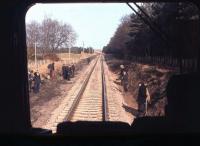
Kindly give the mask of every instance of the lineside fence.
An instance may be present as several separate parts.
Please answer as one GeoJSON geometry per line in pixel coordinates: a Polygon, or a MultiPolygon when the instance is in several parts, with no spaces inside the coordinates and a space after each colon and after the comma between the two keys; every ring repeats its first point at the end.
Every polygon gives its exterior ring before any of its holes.
{"type": "MultiPolygon", "coordinates": [[[[156,65],[164,67],[171,69],[180,70],[181,74],[182,73],[194,72],[198,70],[198,58],[183,58],[181,59],[169,56],[156,56],[152,57],[148,56],[144,57],[136,56],[128,56],[126,60],[129,61],[139,63],[154,65],[156,65]]],[[[109,54],[108,53],[107,58],[112,58],[115,56],[111,54],[109,54]]]]}

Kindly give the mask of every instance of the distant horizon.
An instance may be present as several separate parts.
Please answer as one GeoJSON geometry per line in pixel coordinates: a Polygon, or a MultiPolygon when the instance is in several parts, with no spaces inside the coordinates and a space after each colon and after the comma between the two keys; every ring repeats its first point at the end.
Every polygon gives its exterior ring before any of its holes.
{"type": "Polygon", "coordinates": [[[124,3],[82,3],[74,4],[70,3],[68,4],[37,4],[31,7],[28,11],[26,15],[26,23],[30,23],[32,21],[36,21],[40,23],[46,17],[44,16],[49,16],[50,18],[55,19],[64,23],[70,24],[78,35],[76,43],[74,47],[85,47],[83,48],[91,47],[96,50],[100,50],[109,43],[110,39],[114,34],[118,26],[121,22],[121,18],[134,12],[124,3]]]}

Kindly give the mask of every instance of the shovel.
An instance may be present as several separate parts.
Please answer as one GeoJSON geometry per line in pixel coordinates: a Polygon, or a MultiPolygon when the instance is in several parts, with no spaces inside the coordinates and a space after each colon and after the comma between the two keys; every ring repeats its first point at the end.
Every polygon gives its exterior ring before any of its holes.
{"type": "Polygon", "coordinates": [[[147,113],[148,103],[146,98],[145,107],[145,116],[147,116],[147,113]]]}

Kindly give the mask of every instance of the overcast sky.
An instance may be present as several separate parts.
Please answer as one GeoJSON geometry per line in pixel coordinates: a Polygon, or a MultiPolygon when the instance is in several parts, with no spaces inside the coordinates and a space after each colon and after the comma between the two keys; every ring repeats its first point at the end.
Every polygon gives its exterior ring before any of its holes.
{"type": "Polygon", "coordinates": [[[49,16],[54,19],[56,19],[60,21],[65,22],[71,25],[78,35],[77,41],[75,46],[83,46],[83,41],[85,47],[89,47],[90,46],[96,49],[102,49],[103,46],[107,45],[110,39],[113,35],[117,27],[120,23],[121,18],[124,16],[132,13],[132,10],[124,3],[88,3],[82,4],[78,3],[80,4],[37,4],[30,8],[27,13],[26,16],[26,23],[30,22],[33,20],[40,22],[44,19],[45,16],[49,16]]]}

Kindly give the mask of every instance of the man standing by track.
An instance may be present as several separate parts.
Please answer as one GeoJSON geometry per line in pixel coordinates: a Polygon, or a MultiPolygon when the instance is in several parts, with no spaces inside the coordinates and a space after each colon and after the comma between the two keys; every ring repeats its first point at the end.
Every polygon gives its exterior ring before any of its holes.
{"type": "Polygon", "coordinates": [[[149,101],[150,103],[150,96],[149,92],[147,88],[147,84],[144,84],[142,81],[139,85],[138,96],[137,100],[138,104],[138,114],[139,112],[138,116],[145,116],[147,113],[147,105],[149,101]]]}
{"type": "Polygon", "coordinates": [[[55,78],[54,77],[54,72],[55,68],[54,65],[54,61],[53,63],[48,65],[49,73],[51,79],[55,78]]]}
{"type": "Polygon", "coordinates": [[[71,67],[72,69],[72,77],[74,77],[75,71],[75,65],[73,63],[71,67]]]}
{"type": "Polygon", "coordinates": [[[34,75],[33,82],[34,80],[34,88],[33,89],[34,93],[39,93],[40,88],[41,80],[39,72],[35,72],[34,75]]]}
{"type": "Polygon", "coordinates": [[[62,73],[63,79],[66,79],[66,67],[64,63],[62,66],[62,73]]]}
{"type": "Polygon", "coordinates": [[[29,73],[28,71],[28,75],[29,87],[29,92],[31,92],[32,88],[33,77],[33,73],[32,69],[29,73]]]}
{"type": "Polygon", "coordinates": [[[122,72],[121,82],[125,92],[129,91],[128,90],[128,73],[125,71],[122,72]]]}

